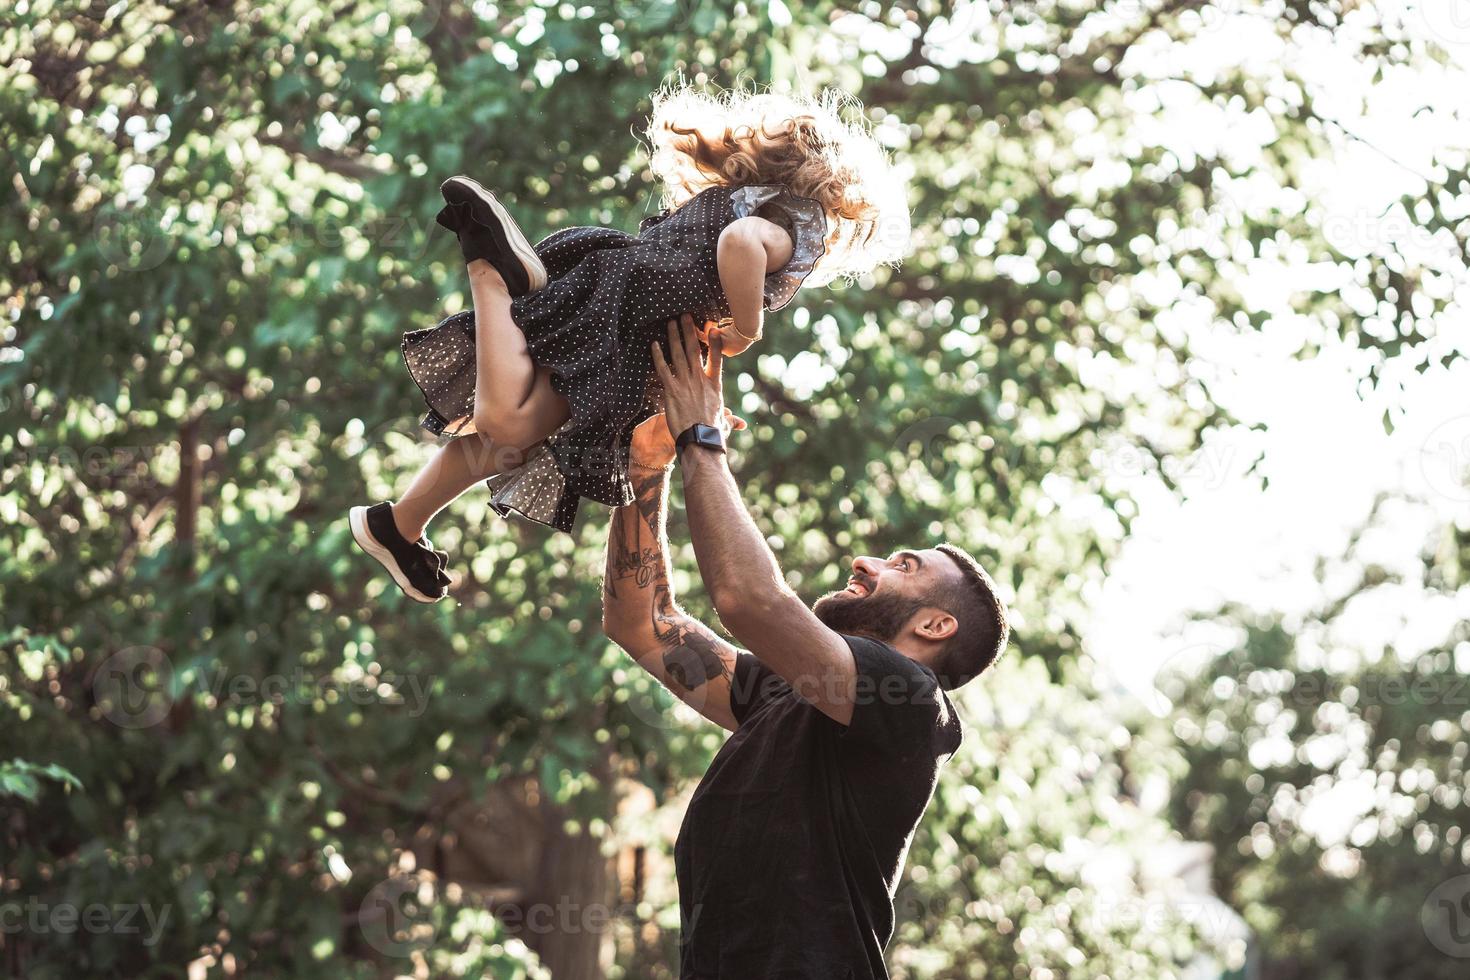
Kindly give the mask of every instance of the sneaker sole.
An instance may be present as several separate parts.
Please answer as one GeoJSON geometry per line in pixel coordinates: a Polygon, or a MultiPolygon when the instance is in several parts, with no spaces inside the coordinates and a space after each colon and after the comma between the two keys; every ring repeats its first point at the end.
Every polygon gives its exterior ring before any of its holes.
{"type": "Polygon", "coordinates": [[[476,199],[488,206],[499,222],[507,243],[524,269],[529,285],[529,291],[535,292],[547,284],[548,278],[544,265],[514,220],[492,193],[472,178],[466,177],[454,177],[445,181],[441,188],[446,200],[450,200],[450,190],[458,191],[452,203],[473,203],[476,199]]]}
{"type": "Polygon", "coordinates": [[[417,589],[403,576],[390,552],[373,537],[366,524],[367,506],[354,506],[349,513],[349,522],[355,541],[364,552],[377,561],[386,569],[403,592],[417,602],[428,604],[437,603],[442,597],[436,598],[428,596],[417,589]]]}

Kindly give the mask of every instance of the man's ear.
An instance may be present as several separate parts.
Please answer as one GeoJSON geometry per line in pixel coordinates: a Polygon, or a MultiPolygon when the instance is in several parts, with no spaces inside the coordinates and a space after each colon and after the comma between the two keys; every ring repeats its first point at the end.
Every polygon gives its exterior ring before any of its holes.
{"type": "Polygon", "coordinates": [[[933,642],[943,642],[955,634],[958,628],[958,623],[955,617],[950,613],[934,607],[927,607],[917,612],[911,626],[915,635],[925,640],[933,642]]]}

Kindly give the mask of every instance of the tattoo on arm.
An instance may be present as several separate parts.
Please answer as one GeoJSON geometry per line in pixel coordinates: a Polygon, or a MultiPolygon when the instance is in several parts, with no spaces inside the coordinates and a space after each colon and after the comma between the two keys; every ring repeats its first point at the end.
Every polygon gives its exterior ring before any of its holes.
{"type": "Polygon", "coordinates": [[[635,505],[615,511],[609,546],[608,566],[604,589],[607,599],[632,599],[636,594],[652,590],[648,595],[652,632],[661,651],[661,659],[670,681],[691,692],[719,675],[732,680],[732,672],[723,653],[724,644],[709,628],[682,613],[675,604],[668,579],[667,542],[662,520],[666,478],[664,474],[634,473],[635,505]]]}
{"type": "Polygon", "coordinates": [[[718,638],[704,625],[678,612],[669,596],[667,584],[662,583],[656,587],[658,597],[653,606],[654,631],[663,649],[662,662],[670,678],[688,690],[694,690],[715,677],[724,676],[728,680],[733,679],[731,670],[726,665],[718,638]]]}
{"type": "Polygon", "coordinates": [[[690,691],[696,690],[708,681],[721,676],[733,684],[733,672],[726,664],[716,644],[709,638],[691,630],[685,637],[683,645],[667,650],[663,656],[663,662],[670,679],[690,691]]]}
{"type": "Polygon", "coordinates": [[[610,537],[608,569],[604,584],[605,596],[614,599],[618,597],[618,585],[631,579],[633,590],[646,590],[665,577],[662,550],[659,546],[661,537],[660,520],[665,480],[663,475],[635,474],[633,478],[637,518],[633,517],[632,508],[619,508],[614,515],[610,537]]]}

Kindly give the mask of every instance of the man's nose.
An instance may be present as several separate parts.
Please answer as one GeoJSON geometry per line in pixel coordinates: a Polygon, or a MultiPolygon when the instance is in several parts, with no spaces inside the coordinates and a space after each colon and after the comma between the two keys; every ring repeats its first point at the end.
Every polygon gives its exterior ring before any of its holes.
{"type": "Polygon", "coordinates": [[[876,577],[881,569],[881,563],[878,559],[868,556],[860,556],[853,559],[852,567],[854,571],[869,577],[876,577]]]}

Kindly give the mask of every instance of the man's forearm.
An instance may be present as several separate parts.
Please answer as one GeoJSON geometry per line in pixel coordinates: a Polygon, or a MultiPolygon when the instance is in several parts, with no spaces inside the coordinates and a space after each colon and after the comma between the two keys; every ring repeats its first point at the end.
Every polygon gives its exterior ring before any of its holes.
{"type": "Polygon", "coordinates": [[[622,633],[635,635],[645,630],[651,638],[655,633],[654,624],[674,606],[669,583],[665,526],[668,471],[633,467],[629,471],[635,497],[634,503],[615,509],[610,528],[604,584],[605,619],[622,633]]]}
{"type": "Polygon", "coordinates": [[[657,652],[668,682],[692,691],[714,676],[728,673],[728,667],[721,655],[717,636],[678,609],[670,579],[666,525],[668,471],[633,467],[630,474],[635,493],[635,503],[615,509],[610,530],[604,586],[604,620],[611,637],[637,658],[657,652]]]}
{"type": "Polygon", "coordinates": [[[690,533],[702,578],[722,618],[728,619],[735,613],[782,598],[795,597],[784,580],[777,561],[744,504],[723,453],[691,445],[683,450],[680,461],[690,533]]]}

